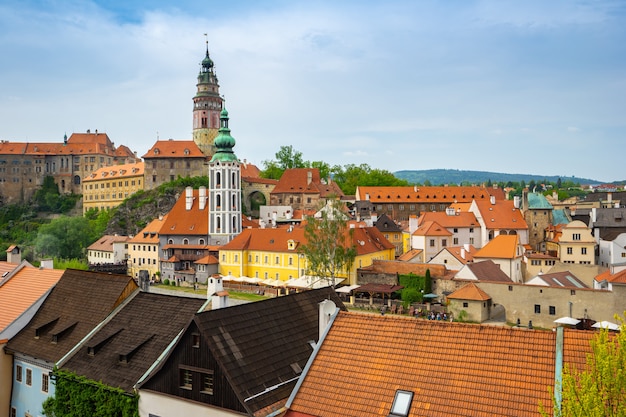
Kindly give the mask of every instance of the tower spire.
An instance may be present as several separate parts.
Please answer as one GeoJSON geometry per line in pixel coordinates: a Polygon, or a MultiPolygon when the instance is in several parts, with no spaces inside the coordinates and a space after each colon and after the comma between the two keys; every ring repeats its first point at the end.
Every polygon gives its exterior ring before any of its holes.
{"type": "Polygon", "coordinates": [[[219,93],[219,86],[218,79],[214,70],[214,63],[210,57],[208,47],[208,34],[204,32],[206,49],[205,55],[200,64],[200,70],[197,79],[197,92],[193,99],[194,104],[193,111],[193,139],[204,154],[209,158],[216,152],[212,142],[218,134],[220,111],[222,108],[222,99],[219,93]]]}

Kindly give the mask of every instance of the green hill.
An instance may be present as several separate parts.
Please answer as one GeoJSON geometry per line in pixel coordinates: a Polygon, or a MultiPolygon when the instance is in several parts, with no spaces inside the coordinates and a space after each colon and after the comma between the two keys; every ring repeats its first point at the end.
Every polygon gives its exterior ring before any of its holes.
{"type": "Polygon", "coordinates": [[[396,177],[407,181],[412,184],[424,184],[427,180],[431,185],[458,184],[481,184],[490,181],[493,183],[508,182],[521,182],[522,180],[526,182],[534,181],[538,183],[546,182],[557,182],[559,178],[563,181],[569,181],[581,184],[600,184],[603,182],[591,179],[575,177],[531,175],[527,174],[511,174],[482,171],[474,171],[447,169],[432,169],[430,170],[405,170],[394,172],[396,177]]]}

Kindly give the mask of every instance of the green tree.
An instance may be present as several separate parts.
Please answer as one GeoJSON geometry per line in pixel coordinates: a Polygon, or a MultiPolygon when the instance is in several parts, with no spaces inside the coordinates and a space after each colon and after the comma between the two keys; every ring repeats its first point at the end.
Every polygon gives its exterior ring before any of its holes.
{"type": "Polygon", "coordinates": [[[302,152],[295,150],[291,144],[287,146],[281,146],[279,150],[275,155],[279,167],[284,170],[294,168],[304,168],[309,166],[309,163],[304,161],[302,152]]]}
{"type": "Polygon", "coordinates": [[[88,220],[83,217],[72,217],[62,216],[39,228],[37,237],[35,240],[35,250],[42,256],[57,257],[67,259],[75,258],[80,259],[84,258],[84,249],[96,239],[100,236],[95,236],[90,228],[88,220]]]}
{"type": "Polygon", "coordinates": [[[408,185],[408,181],[397,178],[389,171],[377,169],[373,169],[367,164],[356,165],[352,164],[348,164],[342,169],[339,167],[333,167],[333,177],[335,181],[346,195],[354,195],[356,191],[357,186],[404,186],[408,185]]]}
{"type": "Polygon", "coordinates": [[[343,211],[343,204],[338,200],[330,200],[320,211],[320,217],[308,217],[304,232],[307,242],[300,248],[307,260],[307,267],[309,274],[328,280],[333,287],[335,283],[335,278],[342,272],[349,272],[356,256],[356,249],[353,244],[353,230],[348,228],[347,219],[343,211]]]}
{"type": "MultiPolygon", "coordinates": [[[[559,401],[555,400],[556,405],[554,415],[558,417],[622,417],[626,416],[626,326],[623,318],[621,321],[621,331],[614,333],[604,329],[597,333],[591,341],[592,352],[587,356],[586,366],[581,370],[572,365],[565,364],[562,378],[560,410],[558,406],[559,401]]],[[[542,415],[546,416],[551,415],[541,408],[542,415]]]]}

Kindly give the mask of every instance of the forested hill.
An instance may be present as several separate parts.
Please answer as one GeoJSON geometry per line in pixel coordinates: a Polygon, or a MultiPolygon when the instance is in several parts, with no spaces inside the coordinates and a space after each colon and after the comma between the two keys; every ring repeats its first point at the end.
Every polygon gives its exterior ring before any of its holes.
{"type": "Polygon", "coordinates": [[[394,172],[394,174],[397,178],[405,180],[412,184],[423,184],[427,181],[432,185],[472,183],[470,184],[478,184],[490,182],[494,183],[499,182],[519,182],[524,181],[527,183],[534,181],[540,183],[545,181],[550,182],[557,182],[559,178],[563,181],[570,181],[574,183],[585,184],[601,184],[602,181],[584,178],[575,177],[543,176],[539,175],[517,174],[511,174],[482,171],[474,171],[447,169],[433,169],[431,170],[406,170],[394,172]]]}

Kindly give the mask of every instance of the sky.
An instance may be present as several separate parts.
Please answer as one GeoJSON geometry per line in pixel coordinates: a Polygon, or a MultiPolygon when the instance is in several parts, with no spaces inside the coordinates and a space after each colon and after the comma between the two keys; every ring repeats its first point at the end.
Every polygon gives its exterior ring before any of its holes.
{"type": "Polygon", "coordinates": [[[263,162],[274,159],[279,147],[291,145],[309,161],[323,161],[333,165],[364,164],[387,171],[435,169],[475,170],[517,174],[573,176],[607,182],[626,179],[626,1],[506,1],[352,0],[338,1],[213,1],[4,0],[0,4],[0,139],[17,142],[61,142],[65,133],[104,131],[116,145],[127,145],[142,157],[158,139],[192,140],[192,99],[207,44],[226,104],[237,156],[263,168],[263,162]]]}

